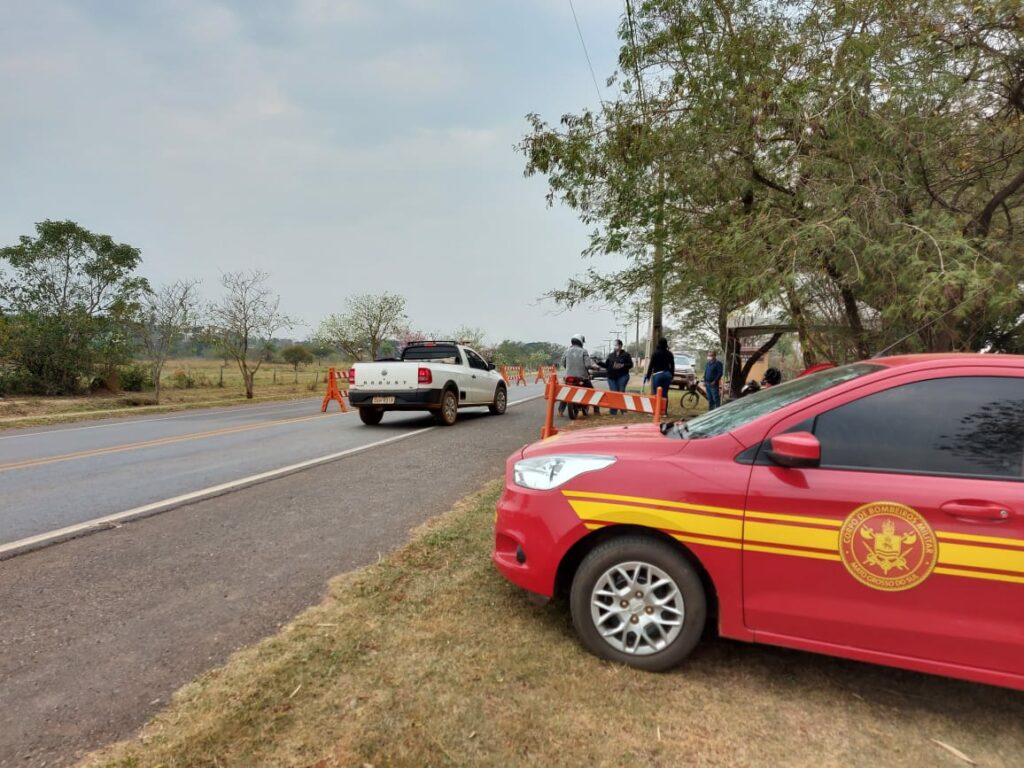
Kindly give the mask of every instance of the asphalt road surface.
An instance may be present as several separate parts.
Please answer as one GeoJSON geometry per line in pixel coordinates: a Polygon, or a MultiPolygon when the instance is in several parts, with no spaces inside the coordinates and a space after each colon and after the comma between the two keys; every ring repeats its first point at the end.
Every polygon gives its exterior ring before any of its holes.
{"type": "MultiPolygon", "coordinates": [[[[371,429],[362,424],[355,412],[341,414],[333,403],[327,414],[321,414],[319,398],[292,402],[181,413],[152,418],[120,419],[39,430],[0,432],[0,547],[34,536],[286,466],[353,449],[433,424],[423,413],[388,413],[381,425],[371,429]]],[[[511,388],[510,401],[541,394],[543,385],[511,388]]],[[[466,409],[462,417],[486,413],[486,409],[466,409]]]]}
{"type": "MultiPolygon", "coordinates": [[[[320,415],[314,400],[0,434],[0,541],[8,542],[267,471],[362,447],[366,449],[254,483],[0,561],[0,766],[65,765],[92,749],[131,735],[183,684],[210,667],[223,663],[232,651],[268,635],[321,597],[329,577],[374,561],[406,540],[409,530],[498,475],[508,454],[538,436],[545,404],[538,398],[513,407],[502,418],[467,409],[453,428],[436,427],[424,414],[388,414],[380,427],[364,427],[356,415],[320,415]]],[[[512,402],[540,393],[540,385],[510,391],[512,402]]]]}

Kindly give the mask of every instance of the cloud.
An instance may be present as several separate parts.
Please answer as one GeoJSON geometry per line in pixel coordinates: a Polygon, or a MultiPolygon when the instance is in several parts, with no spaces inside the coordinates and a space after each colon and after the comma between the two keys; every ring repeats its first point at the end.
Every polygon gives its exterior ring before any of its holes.
{"type": "Polygon", "coordinates": [[[465,68],[458,63],[447,48],[437,45],[412,45],[394,49],[371,58],[360,68],[360,74],[375,88],[401,95],[418,95],[427,97],[458,91],[467,81],[465,68]]]}

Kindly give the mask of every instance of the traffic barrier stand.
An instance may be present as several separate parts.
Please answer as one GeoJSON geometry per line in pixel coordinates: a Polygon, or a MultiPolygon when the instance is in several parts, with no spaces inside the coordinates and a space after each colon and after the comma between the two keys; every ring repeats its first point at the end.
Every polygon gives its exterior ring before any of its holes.
{"type": "MultiPolygon", "coordinates": [[[[508,374],[515,379],[515,384],[518,385],[527,386],[527,383],[524,371],[524,367],[522,365],[508,366],[508,374]]],[[[506,377],[506,382],[511,383],[511,381],[506,377]]]]}
{"type": "Polygon", "coordinates": [[[509,382],[508,367],[509,366],[503,365],[500,368],[500,374],[505,382],[507,383],[509,382]]]}
{"type": "Polygon", "coordinates": [[[545,391],[545,398],[547,402],[545,424],[541,431],[542,440],[559,433],[554,426],[554,418],[555,404],[559,402],[581,406],[588,406],[652,414],[654,424],[659,424],[665,409],[665,401],[659,388],[655,396],[639,395],[558,384],[557,377],[553,375],[548,380],[545,391]]]}
{"type": "Polygon", "coordinates": [[[332,367],[329,368],[328,383],[328,388],[322,402],[321,412],[326,412],[331,401],[338,401],[342,412],[347,412],[349,409],[346,404],[344,398],[344,394],[338,386],[338,375],[336,369],[332,367]]]}
{"type": "Polygon", "coordinates": [[[557,376],[557,370],[555,366],[546,366],[542,365],[538,367],[537,375],[534,384],[546,382],[551,376],[557,376]]]}

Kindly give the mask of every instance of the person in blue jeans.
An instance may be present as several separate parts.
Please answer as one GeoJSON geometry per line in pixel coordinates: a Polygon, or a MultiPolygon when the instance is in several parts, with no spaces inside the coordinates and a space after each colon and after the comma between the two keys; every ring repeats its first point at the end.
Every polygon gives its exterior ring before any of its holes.
{"type": "Polygon", "coordinates": [[[722,376],[724,371],[723,364],[717,358],[717,352],[711,349],[708,354],[708,359],[704,371],[704,384],[708,402],[708,411],[718,408],[721,404],[720,389],[722,376]]]}
{"type": "MultiPolygon", "coordinates": [[[[616,340],[612,351],[602,365],[607,372],[609,390],[617,392],[625,392],[630,376],[629,372],[634,365],[630,354],[624,349],[622,340],[616,340]]],[[[621,413],[616,409],[610,409],[611,416],[621,413]]]]}
{"type": "Polygon", "coordinates": [[[675,366],[674,357],[669,350],[667,339],[663,337],[659,339],[655,352],[652,354],[645,379],[649,378],[651,382],[651,395],[656,394],[660,388],[662,397],[666,399],[666,412],[668,391],[673,379],[675,366]]]}

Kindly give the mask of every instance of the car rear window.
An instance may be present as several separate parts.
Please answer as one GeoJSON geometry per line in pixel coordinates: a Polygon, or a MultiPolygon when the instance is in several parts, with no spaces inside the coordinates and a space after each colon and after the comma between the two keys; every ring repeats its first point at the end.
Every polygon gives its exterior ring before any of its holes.
{"type": "Polygon", "coordinates": [[[415,346],[406,348],[402,354],[402,361],[426,361],[450,364],[461,364],[461,357],[457,347],[453,345],[438,344],[433,346],[415,346]]]}

